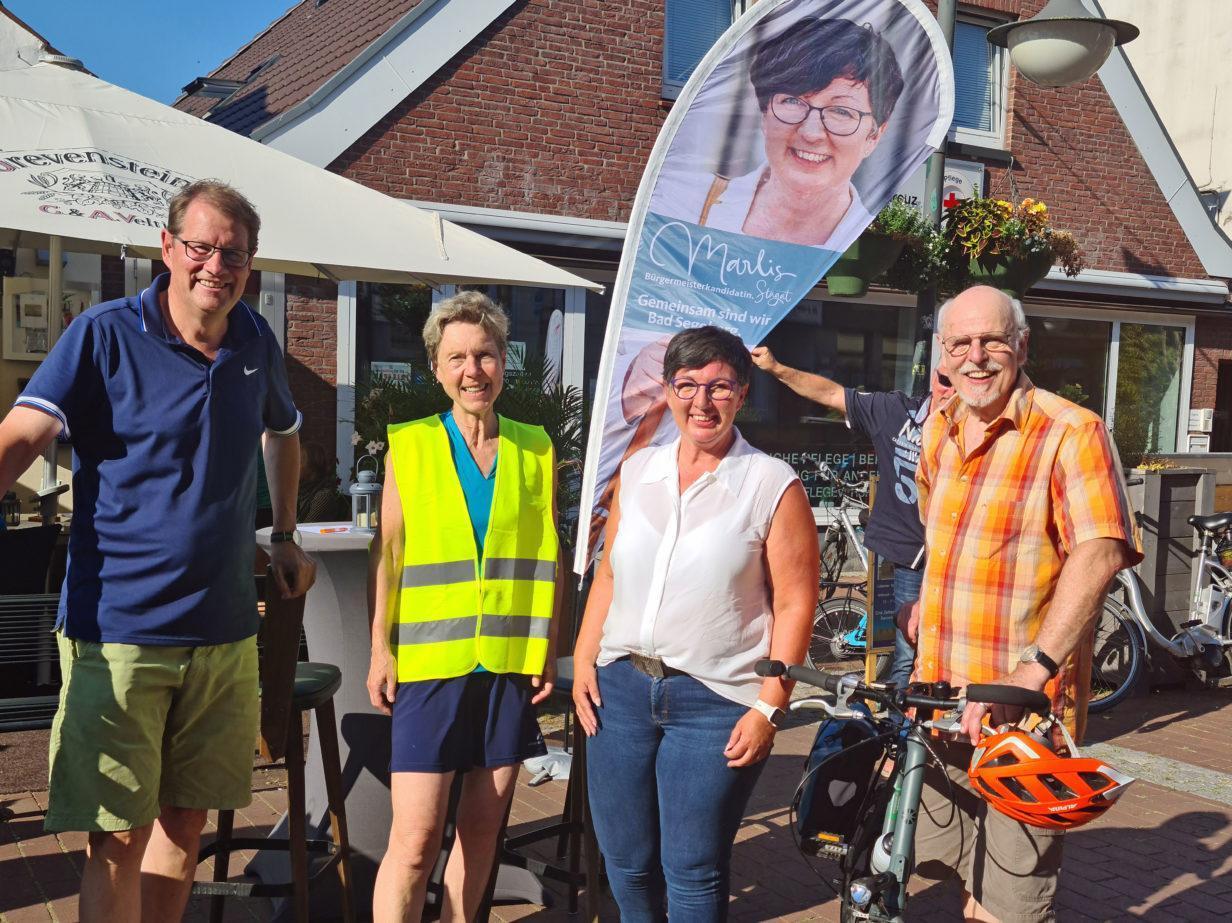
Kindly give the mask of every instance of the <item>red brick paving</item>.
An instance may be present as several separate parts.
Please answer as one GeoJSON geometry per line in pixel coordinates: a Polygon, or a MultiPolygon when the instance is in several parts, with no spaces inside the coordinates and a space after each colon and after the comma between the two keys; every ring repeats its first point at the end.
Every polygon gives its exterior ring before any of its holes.
{"type": "MultiPolygon", "coordinates": [[[[1057,913],[1061,921],[1147,920],[1168,921],[1206,921],[1232,918],[1232,807],[1139,780],[1104,819],[1069,835],[1057,913]]],[[[782,731],[735,847],[731,909],[733,921],[796,920],[837,921],[837,903],[824,884],[825,866],[815,869],[797,852],[789,832],[785,806],[798,781],[803,755],[812,741],[812,724],[782,731]]],[[[37,792],[0,797],[0,921],[14,923],[76,920],[75,894],[83,856],[83,834],[48,835],[41,830],[46,794],[37,792]]],[[[1107,716],[1093,718],[1089,738],[1231,774],[1228,740],[1232,738],[1232,690],[1165,692],[1133,699],[1107,716]]],[[[281,773],[266,769],[254,775],[254,803],[237,818],[237,826],[267,832],[286,805],[281,773]]],[[[559,781],[534,788],[520,786],[510,820],[516,833],[558,814],[566,786],[559,781]]],[[[957,888],[916,880],[909,919],[923,923],[958,919],[957,888]]],[[[527,905],[496,907],[494,920],[568,921],[563,892],[555,884],[556,909],[527,905]]],[[[262,902],[229,901],[227,921],[269,920],[269,906],[262,902]]],[[[194,902],[186,919],[206,920],[204,902],[194,902]]],[[[602,919],[617,919],[614,906],[606,900],[602,919]]]]}

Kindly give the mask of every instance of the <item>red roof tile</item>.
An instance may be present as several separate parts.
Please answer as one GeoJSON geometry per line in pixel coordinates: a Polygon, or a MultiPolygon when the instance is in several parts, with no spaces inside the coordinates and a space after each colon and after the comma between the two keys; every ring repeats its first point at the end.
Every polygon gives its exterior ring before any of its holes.
{"type": "Polygon", "coordinates": [[[181,97],[173,106],[245,135],[301,102],[353,59],[422,0],[302,0],[207,76],[232,80],[246,80],[261,68],[246,86],[225,100],[203,96],[181,97]]]}

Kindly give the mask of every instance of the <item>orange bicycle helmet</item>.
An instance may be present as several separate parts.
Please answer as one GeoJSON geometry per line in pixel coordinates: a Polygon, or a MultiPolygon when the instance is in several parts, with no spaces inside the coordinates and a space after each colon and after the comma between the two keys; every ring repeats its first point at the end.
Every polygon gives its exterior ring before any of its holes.
{"type": "Polygon", "coordinates": [[[1071,755],[1057,754],[1047,742],[1046,734],[1039,729],[1028,731],[1003,727],[983,740],[974,750],[969,770],[969,778],[974,788],[996,809],[1007,816],[1036,827],[1064,830],[1080,826],[1096,818],[1109,808],[1134,780],[1110,767],[1100,759],[1081,756],[1069,735],[1065,734],[1071,755]]]}

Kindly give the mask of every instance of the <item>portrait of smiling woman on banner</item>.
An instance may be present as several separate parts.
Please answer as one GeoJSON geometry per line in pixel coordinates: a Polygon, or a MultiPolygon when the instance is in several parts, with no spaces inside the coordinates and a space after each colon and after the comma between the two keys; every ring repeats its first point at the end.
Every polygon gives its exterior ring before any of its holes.
{"type": "Polygon", "coordinates": [[[903,86],[903,76],[892,48],[872,27],[843,19],[806,19],[787,30],[756,45],[748,76],[761,114],[762,153],[754,169],[732,179],[720,172],[663,177],[650,204],[654,212],[693,221],[698,225],[792,243],[841,249],[873,220],[851,179],[884,135],[903,86]]]}
{"type": "Polygon", "coordinates": [[[607,408],[593,419],[581,518],[589,527],[574,567],[585,568],[590,538],[598,539],[612,495],[611,483],[624,459],[643,447],[673,439],[675,430],[662,398],[662,357],[666,342],[680,330],[711,324],[736,335],[748,346],[756,345],[807,295],[842,252],[856,240],[891,196],[944,140],[953,112],[953,71],[943,36],[923,0],[761,0],[740,17],[705,56],[675,102],[652,152],[630,218],[630,229],[614,291],[597,392],[607,408]]]}

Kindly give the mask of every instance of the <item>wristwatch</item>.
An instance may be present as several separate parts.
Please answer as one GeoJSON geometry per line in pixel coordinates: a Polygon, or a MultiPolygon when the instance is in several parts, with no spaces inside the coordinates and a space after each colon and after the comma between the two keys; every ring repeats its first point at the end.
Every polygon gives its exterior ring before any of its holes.
{"type": "Polygon", "coordinates": [[[292,530],[279,532],[271,532],[270,539],[271,544],[285,543],[290,542],[298,545],[301,544],[300,534],[297,530],[293,529],[292,530]]]}
{"type": "Polygon", "coordinates": [[[754,703],[753,708],[763,715],[774,727],[780,728],[786,716],[786,712],[781,708],[775,706],[763,700],[759,699],[754,703]]]}
{"type": "Polygon", "coordinates": [[[1022,652],[1019,658],[1019,663],[1038,663],[1048,670],[1050,678],[1055,678],[1059,673],[1059,664],[1041,650],[1038,645],[1033,643],[1027,646],[1022,652]]]}

